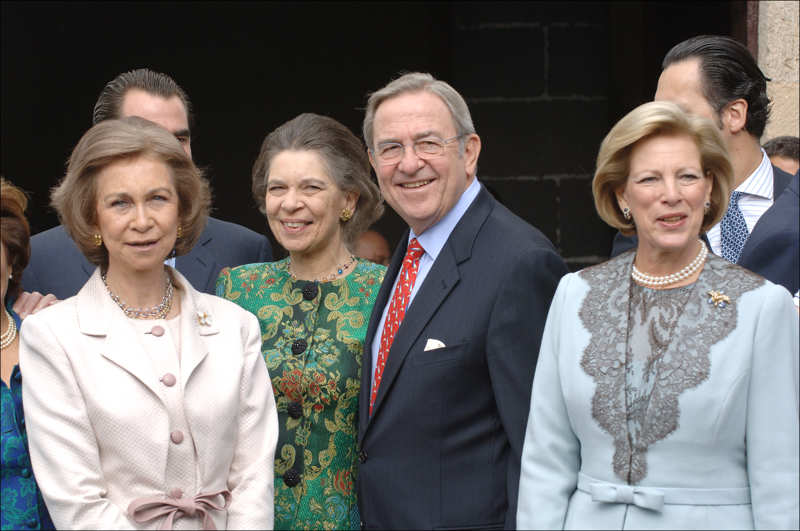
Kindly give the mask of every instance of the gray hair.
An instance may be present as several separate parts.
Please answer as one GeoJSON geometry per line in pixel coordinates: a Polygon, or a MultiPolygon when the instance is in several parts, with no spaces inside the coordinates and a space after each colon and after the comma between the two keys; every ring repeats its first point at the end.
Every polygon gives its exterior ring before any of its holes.
{"type": "MultiPolygon", "coordinates": [[[[463,97],[450,85],[444,81],[435,79],[430,73],[413,72],[402,75],[369,96],[363,126],[363,136],[368,149],[373,149],[373,125],[376,111],[380,104],[389,99],[405,93],[427,91],[439,97],[447,107],[453,120],[457,135],[461,136],[475,133],[473,122],[467,105],[463,97]]],[[[464,143],[462,138],[459,144],[463,154],[464,143]]]]}

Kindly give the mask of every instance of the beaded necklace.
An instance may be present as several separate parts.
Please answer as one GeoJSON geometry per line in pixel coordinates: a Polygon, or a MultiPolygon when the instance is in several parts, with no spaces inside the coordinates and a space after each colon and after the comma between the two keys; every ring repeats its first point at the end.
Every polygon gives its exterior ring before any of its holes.
{"type": "Polygon", "coordinates": [[[127,317],[135,319],[163,319],[169,312],[171,308],[173,297],[173,285],[169,274],[166,275],[166,281],[165,292],[163,297],[161,303],[150,308],[134,308],[129,306],[120,299],[108,286],[105,272],[101,276],[103,282],[112,300],[120,307],[127,317]]]}
{"type": "MultiPolygon", "coordinates": [[[[356,261],[356,257],[353,255],[351,255],[349,260],[342,264],[337,267],[335,272],[323,277],[320,279],[314,279],[315,282],[328,282],[334,280],[338,277],[342,276],[356,261]]],[[[288,268],[292,281],[298,281],[297,277],[293,271],[292,268],[291,256],[288,259],[288,268]]]]}
{"type": "Polygon", "coordinates": [[[695,259],[689,264],[676,273],[660,276],[654,276],[641,272],[634,263],[632,267],[631,277],[638,283],[646,286],[659,288],[668,286],[679,282],[689,277],[702,267],[707,256],[708,251],[706,245],[702,242],[700,242],[701,247],[695,259]]]}

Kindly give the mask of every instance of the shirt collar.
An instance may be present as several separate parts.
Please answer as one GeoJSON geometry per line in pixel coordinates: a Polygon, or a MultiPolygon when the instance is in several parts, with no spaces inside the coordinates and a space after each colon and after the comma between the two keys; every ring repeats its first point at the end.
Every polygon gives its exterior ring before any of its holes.
{"type": "Polygon", "coordinates": [[[427,229],[420,235],[415,235],[414,231],[410,229],[409,240],[416,238],[427,254],[435,261],[444,245],[455,227],[479,193],[481,186],[476,176],[450,211],[445,214],[439,221],[427,229]]]}
{"type": "Polygon", "coordinates": [[[756,196],[772,200],[773,198],[774,185],[773,180],[773,170],[772,165],[765,151],[761,148],[762,154],[762,161],[752,174],[735,189],[744,194],[756,196]]]}

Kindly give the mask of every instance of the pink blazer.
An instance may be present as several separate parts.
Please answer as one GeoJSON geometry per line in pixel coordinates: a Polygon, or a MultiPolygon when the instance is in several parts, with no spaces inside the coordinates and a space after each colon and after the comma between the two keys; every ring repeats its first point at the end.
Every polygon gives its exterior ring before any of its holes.
{"type": "MultiPolygon", "coordinates": [[[[28,317],[22,326],[20,359],[29,443],[34,472],[55,525],[60,529],[144,529],[165,524],[196,528],[213,524],[219,529],[271,529],[273,525],[273,464],[278,428],[275,403],[267,370],[260,352],[261,342],[257,318],[231,302],[196,291],[179,272],[172,270],[181,298],[180,378],[168,389],[142,351],[141,338],[106,292],[98,268],[77,295],[28,317]],[[176,413],[169,403],[181,405],[195,447],[197,492],[186,492],[176,502],[174,485],[167,484],[171,463],[172,426],[176,413]],[[166,501],[147,516],[158,515],[144,522],[137,522],[129,510],[132,502],[144,499],[166,501]],[[226,509],[214,509],[195,496],[230,491],[230,502],[226,509]],[[166,400],[166,392],[180,392],[183,400],[166,400]],[[203,508],[192,516],[191,506],[203,508]]],[[[206,498],[221,507],[227,494],[206,498]]]]}

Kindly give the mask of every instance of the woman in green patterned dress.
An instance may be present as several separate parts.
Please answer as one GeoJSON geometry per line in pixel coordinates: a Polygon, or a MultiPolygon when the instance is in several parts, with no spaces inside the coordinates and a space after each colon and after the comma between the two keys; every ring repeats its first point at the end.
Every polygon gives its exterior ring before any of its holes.
{"type": "Polygon", "coordinates": [[[386,268],[352,256],[353,241],[383,213],[380,191],[370,178],[369,163],[364,146],[345,126],[330,118],[312,114],[302,114],[274,130],[265,139],[253,170],[252,192],[277,241],[290,253],[286,259],[277,262],[251,264],[223,270],[217,282],[217,294],[239,304],[259,317],[263,340],[262,351],[268,367],[277,405],[280,431],[275,460],[275,529],[359,529],[360,523],[356,499],[358,405],[362,352],[369,317],[386,268]]]}

